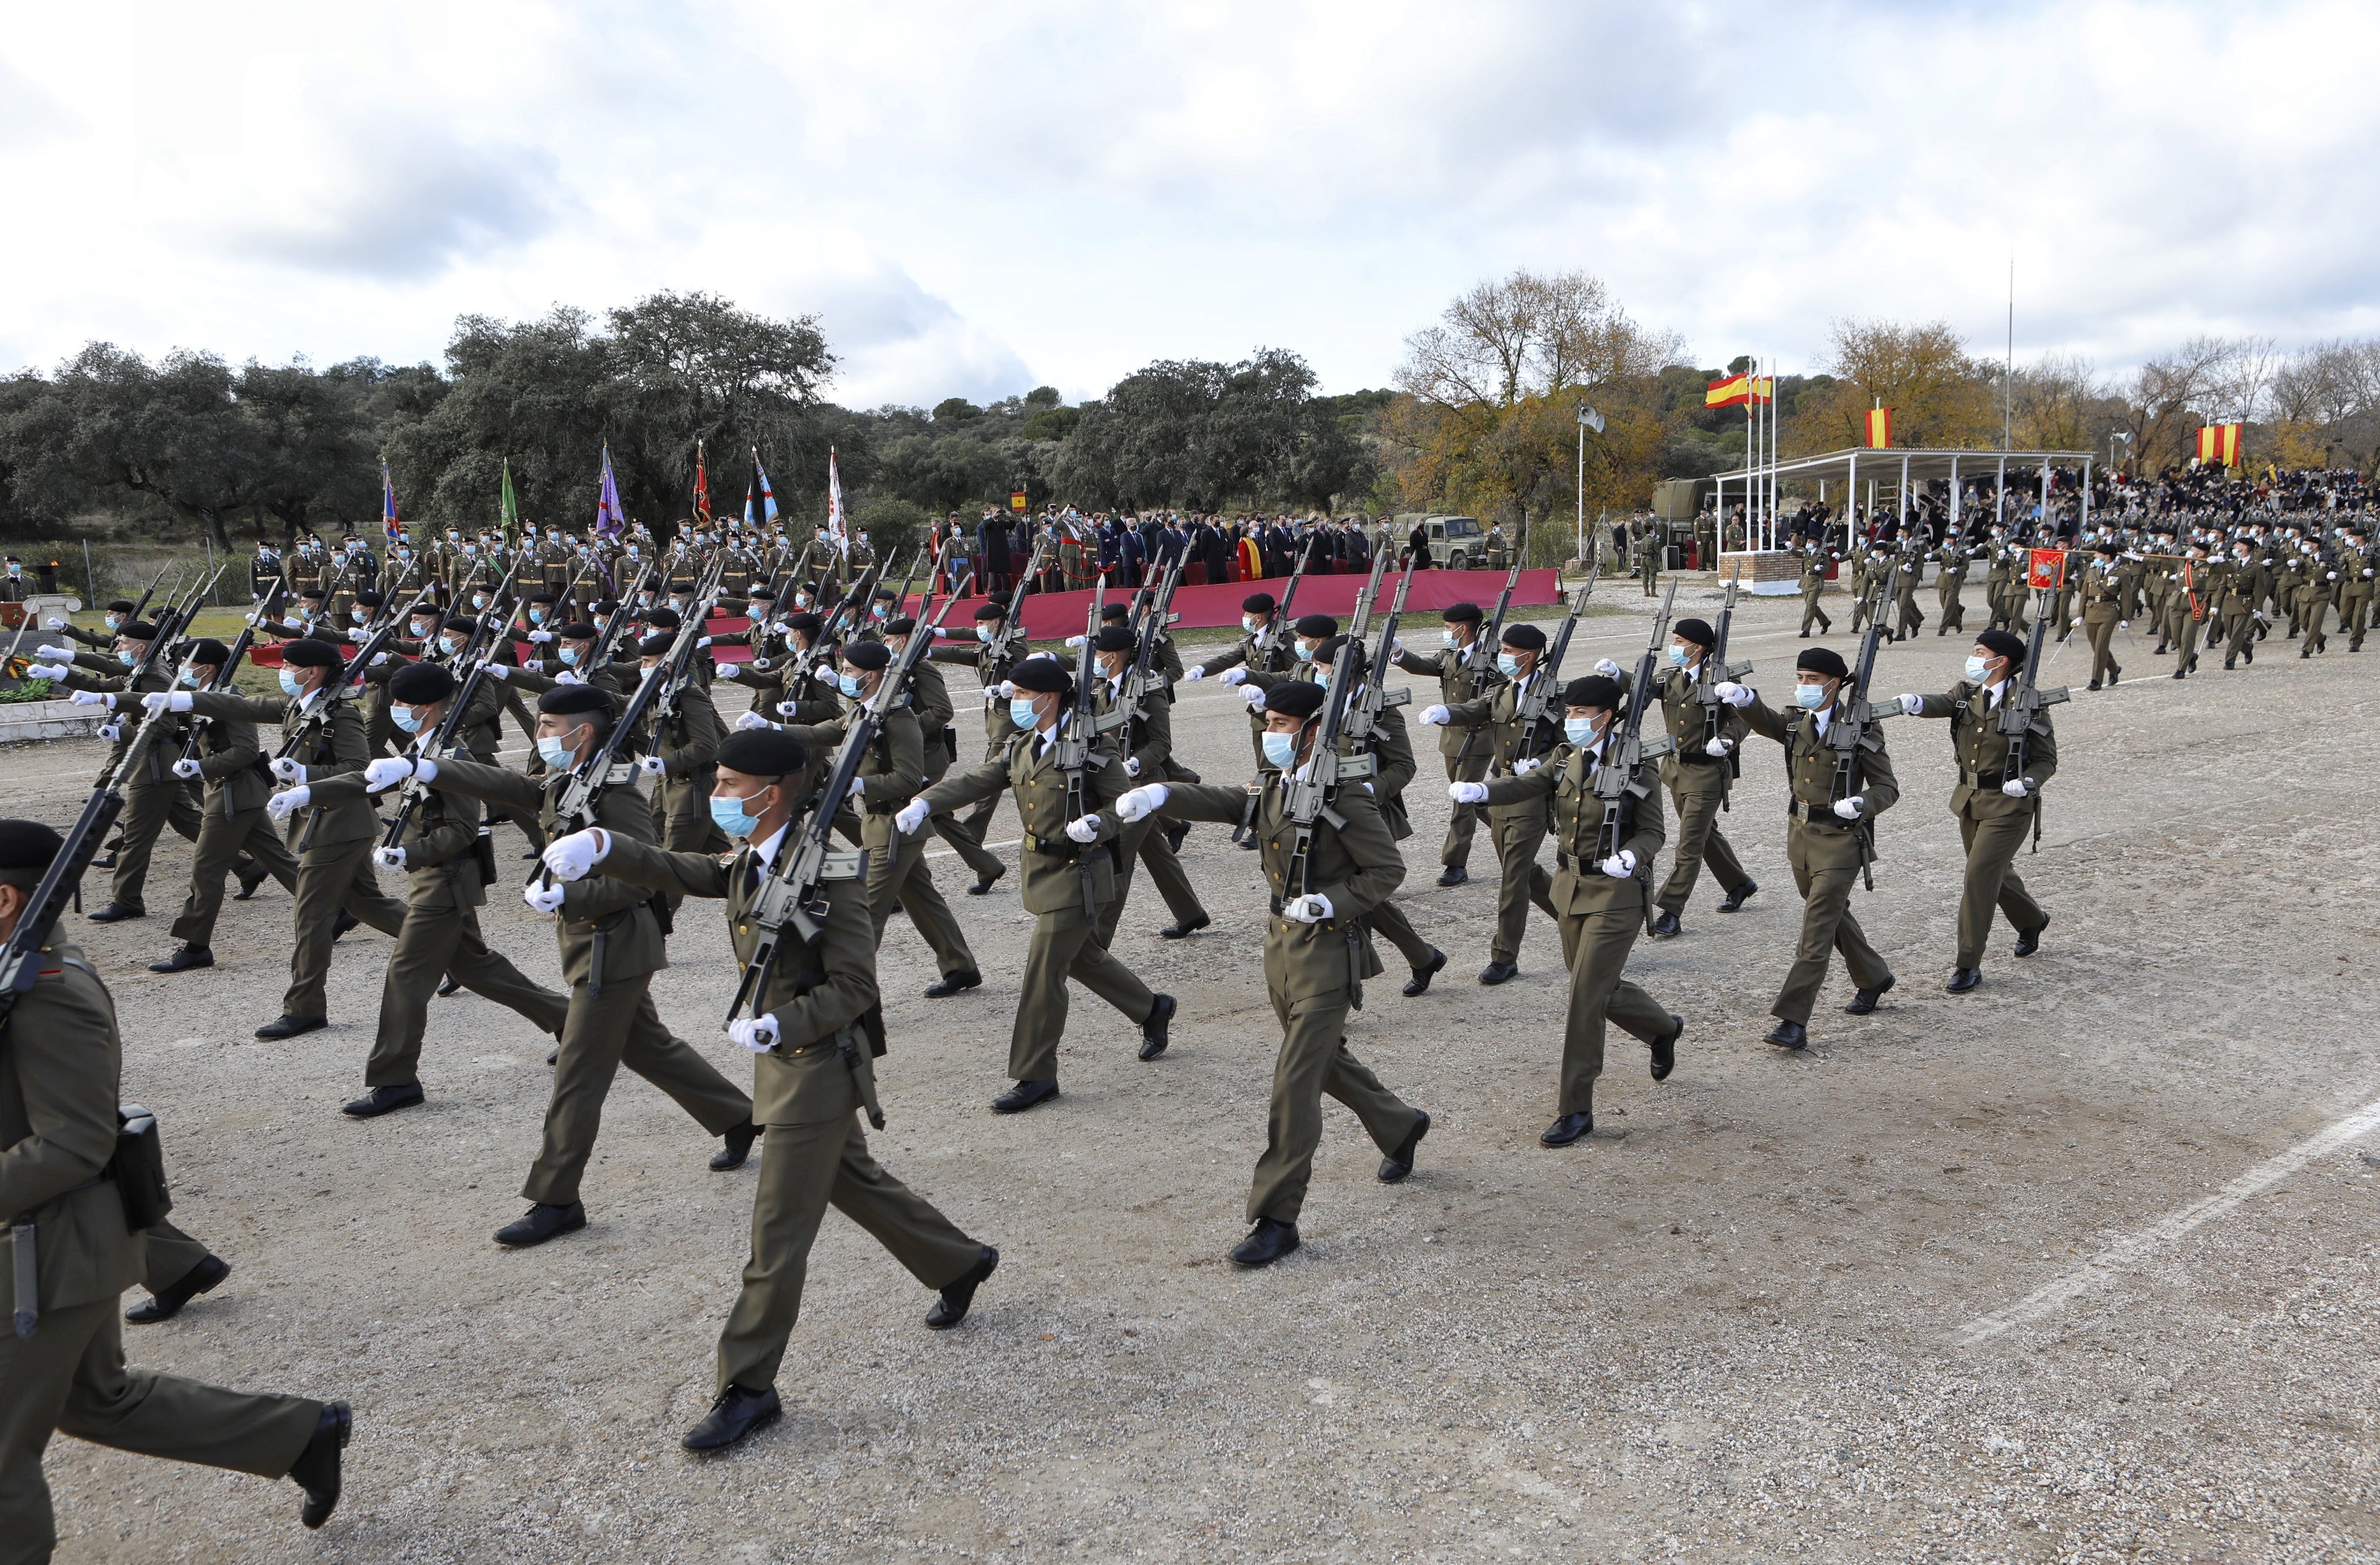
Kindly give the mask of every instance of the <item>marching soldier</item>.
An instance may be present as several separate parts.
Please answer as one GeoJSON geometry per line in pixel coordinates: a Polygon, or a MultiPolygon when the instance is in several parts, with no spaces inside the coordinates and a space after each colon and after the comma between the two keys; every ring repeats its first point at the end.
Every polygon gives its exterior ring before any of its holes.
{"type": "Polygon", "coordinates": [[[996,759],[929,788],[900,809],[893,821],[904,834],[915,834],[930,815],[1007,792],[1014,797],[1024,829],[1020,890],[1024,909],[1037,916],[1013,1031],[1009,1072],[1015,1085],[991,1104],[995,1112],[1018,1113],[1058,1097],[1057,1057],[1068,1013],[1067,980],[1071,977],[1136,1023],[1142,1033],[1141,1060],[1153,1061],[1165,1051],[1175,999],[1151,990],[1098,940],[1098,908],[1116,894],[1111,844],[1120,835],[1113,802],[1129,785],[1120,758],[1097,734],[1082,736],[1091,749],[1081,784],[1086,813],[1070,818],[1068,780],[1058,763],[1060,744],[1072,736],[1074,677],[1054,657],[1023,660],[1010,675],[1011,718],[1017,731],[996,759]]]}
{"type": "MultiPolygon", "coordinates": [[[[1550,898],[1551,880],[1536,859],[1550,821],[1544,798],[1533,796],[1489,807],[1488,819],[1500,866],[1497,931],[1491,942],[1490,961],[1478,977],[1482,985],[1500,985],[1514,977],[1531,904],[1558,918],[1550,898]]],[[[1517,715],[1533,682],[1544,677],[1536,667],[1548,642],[1541,628],[1524,622],[1507,625],[1501,634],[1496,666],[1505,682],[1491,693],[1457,705],[1434,704],[1419,714],[1422,724],[1483,729],[1488,736],[1494,776],[1523,776],[1538,765],[1542,758],[1521,754],[1525,727],[1517,715]]]]}
{"type": "MultiPolygon", "coordinates": [[[[918,719],[926,748],[926,786],[939,782],[958,758],[959,740],[955,725],[956,711],[945,681],[931,654],[940,649],[929,645],[926,656],[915,661],[909,676],[910,707],[918,719]]],[[[980,894],[1005,871],[1005,864],[946,811],[933,818],[933,829],[978,878],[971,894],[980,894]]],[[[884,627],[884,643],[896,659],[901,656],[910,636],[919,632],[917,619],[904,615],[888,622],[884,627]]],[[[937,634],[929,625],[925,634],[937,634]]]]}
{"type": "MultiPolygon", "coordinates": [[[[1157,820],[1145,820],[1125,825],[1119,833],[1116,854],[1116,895],[1102,905],[1098,932],[1100,942],[1111,946],[1133,882],[1135,865],[1145,863],[1174,921],[1160,929],[1160,939],[1184,939],[1212,923],[1157,820]]],[[[1113,740],[1128,780],[1197,781],[1196,775],[1173,763],[1170,693],[1148,690],[1123,717],[1113,740]]],[[[1093,642],[1094,661],[1100,677],[1093,704],[1103,719],[1119,710],[1138,646],[1138,637],[1124,624],[1104,625],[1093,642]]]]}
{"type": "Polygon", "coordinates": [[[1897,614],[1894,640],[1899,641],[1912,638],[1925,624],[1925,617],[1916,597],[1925,554],[1924,548],[1913,536],[1904,538],[1898,554],[1887,560],[1893,584],[1892,590],[1897,614]]]}
{"type": "MultiPolygon", "coordinates": [[[[790,926],[765,991],[752,998],[753,1017],[731,1024],[729,1037],[756,1059],[752,1115],[766,1135],[742,1286],[719,1341],[713,1405],[681,1442],[697,1452],[727,1448],[780,1415],[782,1404],[774,1381],[799,1312],[810,1250],[828,1205],[840,1208],[940,1297],[925,1317],[929,1329],[949,1329],[965,1317],[977,1290],[998,1266],[998,1251],[973,1239],[873,1159],[856,1113],[873,1096],[871,1057],[882,1037],[872,914],[856,864],[831,865],[820,886],[828,904],[817,940],[804,944],[790,926]]],[[[792,734],[763,729],[735,733],[720,745],[712,813],[739,845],[730,856],[675,853],[600,828],[563,836],[547,849],[548,865],[568,880],[596,870],[618,885],[722,901],[736,958],[750,963],[759,934],[747,916],[756,889],[779,853],[788,851],[810,757],[792,734]]]]}
{"type": "Polygon", "coordinates": [[[2010,739],[1999,731],[1998,710],[2011,694],[2027,655],[2026,642],[2008,631],[1987,630],[1979,636],[1965,662],[1965,677],[1940,696],[1900,695],[1900,709],[1909,716],[1948,721],[1961,777],[1949,798],[1967,855],[1964,888],[1958,916],[1956,962],[1946,989],[1961,994],[1979,987],[1981,963],[1995,910],[2004,913],[2017,932],[2016,957],[2033,955],[2049,920],[2013,869],[2013,860],[2029,832],[2037,831],[2042,787],[2058,768],[2054,734],[2046,710],[2034,713],[2023,741],[2023,767],[2010,775],[2010,739]]]}
{"type": "MultiPolygon", "coordinates": [[[[1472,668],[1473,653],[1482,631],[1483,613],[1475,603],[1457,602],[1444,611],[1443,649],[1434,658],[1406,651],[1400,641],[1395,657],[1396,666],[1406,672],[1439,679],[1439,704],[1452,709],[1481,696],[1490,681],[1484,671],[1472,668]]],[[[1477,819],[1476,806],[1457,803],[1452,808],[1447,835],[1441,848],[1441,872],[1436,883],[1454,887],[1468,881],[1467,865],[1477,819]]],[[[1451,725],[1440,725],[1438,743],[1449,782],[1480,781],[1486,777],[1491,758],[1488,747],[1472,742],[1472,735],[1451,725]]]]}
{"type": "Polygon", "coordinates": [[[2184,548],[2183,558],[2174,575],[2172,590],[2168,593],[2161,636],[2178,653],[2172,678],[2183,679],[2197,669],[2200,626],[2207,613],[2206,550],[2201,541],[2193,538],[2184,548]]]}
{"type": "MultiPolygon", "coordinates": [[[[42,1457],[54,1431],[119,1450],[297,1482],[305,1495],[299,1519],[309,1529],[322,1526],[338,1502],[351,1414],[346,1402],[237,1391],[126,1366],[116,1304],[143,1269],[144,1232],[130,1231],[112,1165],[119,1142],[121,1047],[112,998],[79,948],[53,935],[31,957],[37,967],[0,1029],[0,1212],[9,1222],[14,1331],[0,1333],[0,1557],[34,1565],[51,1559],[56,1537],[42,1457]]],[[[13,936],[43,874],[65,844],[55,831],[31,820],[0,820],[0,940],[13,936]]]]}
{"type": "Polygon", "coordinates": [[[2080,591],[2082,606],[2082,625],[2094,654],[2088,690],[2096,691],[2120,682],[2121,671],[2112,653],[2112,635],[2126,624],[2121,612],[2128,587],[2118,564],[2119,546],[2109,540],[2094,546],[2095,559],[2085,570],[2080,591]]]}
{"type": "MultiPolygon", "coordinates": [[[[1271,593],[1258,591],[1244,598],[1242,611],[1242,636],[1237,642],[1217,655],[1189,668],[1184,676],[1185,682],[1198,682],[1237,667],[1251,673],[1279,673],[1288,672],[1293,660],[1285,645],[1264,646],[1278,605],[1271,593]]],[[[1250,713],[1251,746],[1261,767],[1263,722],[1259,714],[1250,713]]],[[[1242,844],[1253,848],[1254,843],[1242,844]]]]}
{"type": "Polygon", "coordinates": [[[2380,558],[2371,547],[2364,523],[2350,522],[2343,530],[2342,546],[2338,554],[2338,598],[2340,629],[2350,637],[2349,650],[2361,651],[2375,599],[2375,587],[2380,587],[2380,558]]]}
{"type": "Polygon", "coordinates": [[[1566,1146],[1593,1131],[1593,1085],[1603,1070],[1607,1025],[1613,1022],[1649,1045],[1651,1078],[1659,1083],[1671,1074],[1683,1021],[1623,976],[1627,956],[1645,921],[1651,866],[1665,835],[1654,762],[1642,760],[1628,782],[1615,831],[1606,833],[1607,807],[1596,791],[1623,691],[1620,682],[1599,673],[1572,680],[1562,690],[1565,740],[1549,752],[1544,765],[1524,775],[1451,784],[1449,795],[1493,804],[1529,798],[1549,801],[1559,868],[1551,889],[1571,980],[1557,1117],[1540,1135],[1542,1146],[1566,1146]]]}
{"type": "Polygon", "coordinates": [[[2304,660],[2318,652],[2326,652],[2325,623],[2341,576],[2338,559],[2318,540],[2314,540],[2305,558],[2303,585],[2300,593],[2300,621],[2305,637],[2300,656],[2304,660]]]}
{"type": "Polygon", "coordinates": [[[1253,1230],[1229,1255],[1242,1267],[1266,1266],[1300,1247],[1298,1224],[1322,1130],[1321,1099],[1326,1093],[1353,1110],[1384,1155],[1377,1178],[1391,1184],[1409,1177],[1431,1116],[1402,1101],[1345,1048],[1347,1013],[1361,1002],[1361,981],[1382,972],[1365,921],[1402,880],[1403,864],[1374,797],[1358,787],[1337,789],[1305,843],[1286,804],[1284,777],[1313,758],[1326,692],[1319,684],[1292,680],[1265,692],[1265,743],[1270,763],[1246,786],[1153,783],[1135,790],[1121,802],[1121,813],[1135,820],[1159,811],[1177,819],[1239,824],[1255,794],[1254,827],[1273,912],[1266,926],[1265,973],[1269,996],[1284,1034],[1274,1074],[1267,1147],[1257,1162],[1246,1210],[1253,1230]],[[1290,880],[1300,845],[1305,847],[1304,887],[1290,880]]]}
{"type": "Polygon", "coordinates": [[[1803,605],[1800,629],[1800,638],[1809,638],[1811,621],[1815,618],[1820,635],[1831,632],[1831,621],[1821,606],[1820,600],[1827,583],[1827,569],[1840,560],[1840,554],[1824,548],[1814,540],[1797,546],[1793,552],[1802,560],[1799,585],[1803,605]]]}
{"type": "MultiPolygon", "coordinates": [[[[482,857],[479,808],[468,796],[424,789],[399,845],[373,849],[375,865],[408,875],[407,909],[386,970],[375,1040],[367,1066],[365,1095],[344,1105],[343,1112],[357,1118],[374,1117],[425,1101],[418,1072],[431,991],[444,976],[530,1020],[542,1032],[561,1036],[569,1009],[566,998],[526,978],[508,960],[486,947],[476,916],[493,873],[492,855],[482,857]]],[[[394,722],[415,749],[436,734],[459,691],[454,674],[434,663],[414,663],[400,669],[388,682],[394,722]]],[[[301,783],[280,795],[288,809],[360,804],[370,797],[362,774],[348,771],[315,783],[301,783]]],[[[496,681],[484,681],[456,734],[457,748],[467,748],[470,730],[494,728],[500,713],[496,681]]]]}
{"type": "Polygon", "coordinates": [[[1807,1044],[1806,1024],[1835,952],[1841,952],[1857,991],[1846,1013],[1868,1014],[1895,982],[1894,976],[1865,938],[1848,904],[1871,850],[1873,821],[1898,799],[1897,784],[1879,729],[1868,726],[1852,760],[1848,788],[1838,791],[1837,752],[1827,737],[1833,724],[1843,721],[1850,670],[1839,654],[1824,648],[1806,649],[1797,658],[1796,715],[1773,711],[1750,688],[1729,682],[1718,687],[1721,696],[1742,710],[1749,729],[1783,746],[1790,786],[1787,851],[1798,890],[1805,900],[1804,920],[1796,957],[1771,1012],[1779,1020],[1764,1040],[1794,1050],[1807,1044]]]}
{"type": "MultiPolygon", "coordinates": [[[[1718,827],[1738,764],[1745,723],[1733,707],[1720,705],[1718,734],[1710,734],[1709,710],[1696,697],[1696,685],[1714,674],[1705,667],[1717,636],[1706,621],[1690,618],[1675,623],[1667,654],[1670,667],[1657,673],[1654,689],[1673,749],[1659,770],[1678,811],[1677,846],[1672,870],[1654,902],[1658,911],[1647,932],[1658,940],[1682,934],[1681,917],[1706,863],[1724,893],[1718,911],[1737,912],[1758,889],[1718,827]]],[[[1604,660],[1597,672],[1616,681],[1621,692],[1634,699],[1630,679],[1614,661],[1604,660]]]]}
{"type": "Polygon", "coordinates": [[[2229,559],[2213,567],[2215,577],[2210,595],[2210,614],[2220,614],[2225,650],[2224,668],[2228,672],[2243,657],[2252,666],[2257,630],[2256,610],[2260,598],[2260,566],[2246,538],[2235,539],[2229,559]]]}
{"type": "Polygon", "coordinates": [[[1973,554],[1954,524],[1946,535],[1937,553],[1937,637],[1963,630],[1962,584],[1973,561],[1973,554]]]}
{"type": "MultiPolygon", "coordinates": [[[[522,895],[533,911],[555,916],[557,944],[570,992],[540,1150],[521,1192],[531,1208],[493,1236],[508,1247],[529,1247],[586,1226],[580,1187],[611,1084],[623,1065],[653,1084],[724,1145],[710,1164],[720,1172],[741,1167],[759,1132],[751,1121],[752,1102],[662,1024],[650,992],[650,975],[666,964],[664,939],[651,898],[625,886],[532,882],[522,895]]],[[[374,760],[364,770],[364,783],[375,795],[413,778],[438,791],[538,808],[550,839],[559,828],[558,806],[577,766],[602,749],[615,714],[614,698],[598,686],[574,684],[549,690],[540,698],[539,748],[548,770],[541,781],[475,761],[405,756],[374,760]]],[[[653,828],[650,803],[635,789],[636,767],[620,764],[606,782],[598,803],[600,826],[614,840],[649,841],[653,828]]]]}
{"type": "MultiPolygon", "coordinates": [[[[974,643],[930,647],[926,654],[930,661],[968,666],[976,671],[983,698],[987,744],[983,759],[986,764],[998,759],[1017,730],[1010,719],[1010,703],[999,691],[1026,652],[1023,644],[1009,651],[1002,642],[1009,605],[996,594],[974,611],[974,643]]],[[[948,809],[933,817],[936,833],[953,847],[976,872],[977,881],[966,890],[970,895],[985,895],[1005,871],[1005,865],[981,845],[1001,795],[990,794],[963,818],[948,809]]],[[[1021,601],[1023,588],[1014,595],[1021,601]]]]}

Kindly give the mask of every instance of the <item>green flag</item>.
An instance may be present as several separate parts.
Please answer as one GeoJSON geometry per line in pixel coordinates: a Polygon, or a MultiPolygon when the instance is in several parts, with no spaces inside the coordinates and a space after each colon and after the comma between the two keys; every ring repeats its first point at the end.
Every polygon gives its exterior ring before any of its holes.
{"type": "Polygon", "coordinates": [[[513,485],[509,471],[509,461],[504,459],[502,475],[500,510],[501,528],[507,544],[517,544],[519,530],[519,516],[513,485]]]}

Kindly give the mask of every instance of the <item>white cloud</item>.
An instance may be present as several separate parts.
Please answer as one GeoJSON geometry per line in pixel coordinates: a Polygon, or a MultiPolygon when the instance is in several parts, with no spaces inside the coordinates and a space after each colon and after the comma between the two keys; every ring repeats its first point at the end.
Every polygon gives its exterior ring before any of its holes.
{"type": "Polygon", "coordinates": [[[1763,11],[1704,3],[1197,3],[1140,9],[1027,0],[994,9],[932,0],[895,8],[770,4],[666,9],[489,2],[395,7],[89,6],[30,15],[0,41],[0,176],[30,220],[0,264],[13,304],[0,355],[46,364],[91,337],[267,358],[435,358],[457,313],[535,314],[559,301],[599,309],[657,288],[717,290],[754,309],[819,315],[844,363],[832,394],[857,405],[1002,395],[1045,381],[1082,395],[1159,357],[1239,358],[1262,342],[1304,351],[1334,390],[1386,382],[1405,335],[1471,283],[1521,266],[1594,270],[1642,320],[1682,331],[1705,363],[1755,348],[1811,363],[1838,316],[1948,318],[1985,349],[1999,342],[2010,253],[2017,263],[2018,353],[2072,351],[2120,367],[2196,331],[2271,333],[2288,343],[2375,327],[2374,219],[2361,195],[2379,111],[2361,81],[2380,23],[2367,6],[2329,3],[1825,4],[1763,11]],[[88,91],[91,60],[125,59],[128,95],[88,91]]]}

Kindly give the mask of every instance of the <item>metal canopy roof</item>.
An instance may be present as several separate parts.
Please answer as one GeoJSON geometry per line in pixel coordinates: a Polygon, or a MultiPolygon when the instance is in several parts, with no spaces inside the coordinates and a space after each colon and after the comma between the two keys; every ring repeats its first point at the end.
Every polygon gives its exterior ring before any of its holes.
{"type": "Polygon", "coordinates": [[[2095,460],[2095,453],[2085,451],[2045,451],[1950,450],[1905,448],[1851,448],[1786,460],[1768,467],[1733,470],[1716,476],[1716,483],[1739,490],[1747,481],[1769,477],[1848,482],[1855,472],[1864,472],[1872,479],[1897,479],[1904,469],[1912,480],[1950,478],[1954,468],[1963,477],[1997,470],[2003,462],[2010,468],[2038,469],[2041,466],[2086,467],[2095,460]]]}

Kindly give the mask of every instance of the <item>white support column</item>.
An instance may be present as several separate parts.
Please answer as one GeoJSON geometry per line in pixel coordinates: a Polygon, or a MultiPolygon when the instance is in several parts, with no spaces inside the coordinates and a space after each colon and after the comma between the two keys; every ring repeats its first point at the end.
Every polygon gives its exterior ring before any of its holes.
{"type": "Polygon", "coordinates": [[[1845,494],[1845,541],[1847,546],[1857,539],[1857,523],[1856,511],[1859,492],[1857,476],[1857,449],[1853,448],[1849,454],[1845,494]]]}

